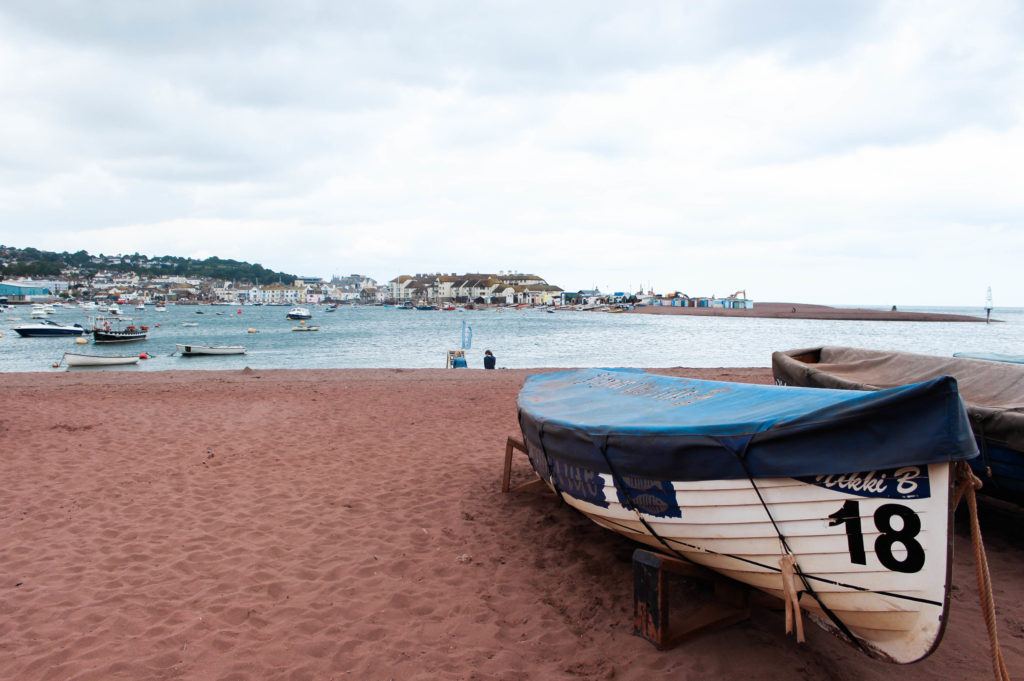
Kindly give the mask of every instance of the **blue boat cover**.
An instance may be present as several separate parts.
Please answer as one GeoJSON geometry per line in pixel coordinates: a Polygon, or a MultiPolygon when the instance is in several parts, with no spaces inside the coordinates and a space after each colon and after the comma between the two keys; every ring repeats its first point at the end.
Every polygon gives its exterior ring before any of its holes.
{"type": "Polygon", "coordinates": [[[584,369],[529,376],[518,398],[520,424],[535,467],[542,476],[550,479],[549,467],[613,473],[608,464],[614,465],[618,473],[661,480],[705,480],[756,477],[788,477],[850,473],[975,458],[978,451],[955,380],[949,376],[881,391],[859,391],[755,385],[670,377],[629,369],[584,369]]]}

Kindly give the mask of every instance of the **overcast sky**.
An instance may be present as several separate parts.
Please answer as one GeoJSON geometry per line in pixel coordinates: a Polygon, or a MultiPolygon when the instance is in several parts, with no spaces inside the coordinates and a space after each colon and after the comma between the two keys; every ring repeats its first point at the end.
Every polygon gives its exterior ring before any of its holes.
{"type": "Polygon", "coordinates": [[[499,3],[477,2],[148,2],[3,0],[0,4],[0,243],[53,250],[235,257],[298,274],[364,273],[384,281],[402,272],[532,271],[567,289],[646,287],[708,295],[744,289],[756,300],[980,306],[990,284],[997,305],[1024,305],[1024,5],[1018,2],[575,2],[499,3]]]}

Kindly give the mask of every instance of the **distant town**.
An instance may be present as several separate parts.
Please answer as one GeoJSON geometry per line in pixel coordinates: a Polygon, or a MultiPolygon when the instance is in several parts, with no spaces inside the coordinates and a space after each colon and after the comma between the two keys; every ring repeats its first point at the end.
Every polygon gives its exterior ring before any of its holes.
{"type": "Polygon", "coordinates": [[[287,275],[244,262],[214,258],[197,260],[167,256],[160,258],[132,255],[93,256],[83,251],[72,254],[0,246],[0,303],[20,304],[64,299],[133,302],[214,303],[238,305],[352,304],[437,306],[456,305],[585,306],[616,305],[654,305],[748,309],[754,306],[743,290],[723,298],[691,296],[681,292],[602,292],[596,289],[567,291],[535,274],[507,271],[492,273],[423,273],[399,275],[382,284],[367,275],[353,274],[329,278],[287,275]]]}

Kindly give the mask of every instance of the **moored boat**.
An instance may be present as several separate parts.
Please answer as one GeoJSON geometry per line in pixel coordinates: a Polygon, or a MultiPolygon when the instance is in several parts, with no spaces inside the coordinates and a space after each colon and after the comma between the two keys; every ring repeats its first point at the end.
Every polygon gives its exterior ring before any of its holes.
{"type": "Polygon", "coordinates": [[[70,324],[72,325],[61,324],[45,319],[39,321],[13,327],[14,331],[23,337],[43,337],[66,336],[81,336],[87,332],[80,324],[70,324]]]}
{"type": "Polygon", "coordinates": [[[1024,364],[1024,355],[1012,355],[996,353],[970,352],[956,352],[953,356],[957,358],[981,360],[983,361],[1016,364],[1024,364]]]}
{"type": "Polygon", "coordinates": [[[246,350],[245,346],[215,346],[184,344],[176,344],[176,351],[183,356],[218,355],[236,355],[245,354],[246,350]]]}
{"type": "Polygon", "coordinates": [[[112,366],[115,365],[128,365],[137,364],[140,359],[138,356],[102,356],[74,353],[64,353],[63,360],[70,367],[112,366]]]}
{"type": "Polygon", "coordinates": [[[308,308],[300,306],[297,306],[290,309],[286,315],[286,319],[299,320],[312,319],[312,314],[308,308]]]}
{"type": "Polygon", "coordinates": [[[587,369],[527,377],[518,401],[520,423],[532,467],[560,498],[599,525],[634,540],[701,565],[780,598],[790,593],[818,624],[845,637],[874,658],[901,663],[915,662],[931,653],[942,638],[949,600],[951,470],[956,462],[978,455],[954,379],[944,378],[874,393],[748,385],[665,377],[639,371],[587,369]]]}
{"type": "Polygon", "coordinates": [[[978,359],[939,357],[911,353],[889,352],[853,348],[825,346],[816,348],[773,353],[772,362],[776,382],[788,385],[860,390],[877,390],[948,375],[955,378],[971,419],[971,424],[980,449],[980,456],[971,461],[972,468],[985,485],[980,492],[1024,505],[1024,366],[1011,363],[997,363],[978,359]]]}
{"type": "Polygon", "coordinates": [[[125,319],[99,317],[95,320],[93,331],[93,343],[119,343],[143,341],[148,338],[148,325],[136,326],[132,324],[124,324],[125,319]]]}

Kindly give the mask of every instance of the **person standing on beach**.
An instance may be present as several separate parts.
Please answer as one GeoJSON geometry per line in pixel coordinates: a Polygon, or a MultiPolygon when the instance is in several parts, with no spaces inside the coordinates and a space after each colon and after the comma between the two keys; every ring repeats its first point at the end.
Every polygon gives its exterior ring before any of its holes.
{"type": "Polygon", "coordinates": [[[496,363],[496,358],[490,350],[486,350],[484,354],[484,370],[491,370],[495,369],[496,363]]]}

